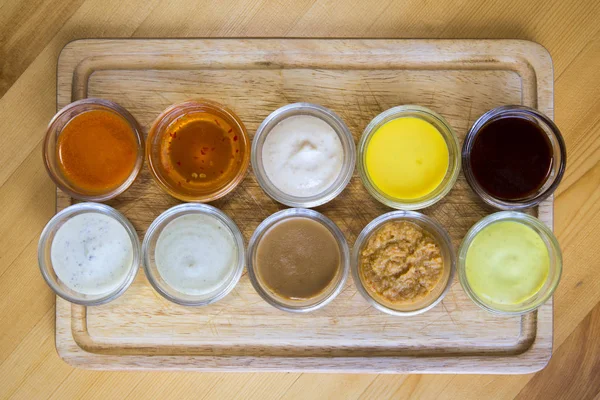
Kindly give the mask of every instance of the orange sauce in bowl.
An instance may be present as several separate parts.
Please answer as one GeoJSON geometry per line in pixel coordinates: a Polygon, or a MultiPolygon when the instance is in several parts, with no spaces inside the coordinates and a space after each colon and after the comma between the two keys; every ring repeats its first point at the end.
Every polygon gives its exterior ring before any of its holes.
{"type": "Polygon", "coordinates": [[[69,183],[80,190],[90,193],[99,193],[108,192],[120,186],[128,179],[135,167],[138,150],[136,134],[126,120],[115,113],[104,110],[91,110],[82,113],[71,119],[65,126],[58,137],[57,150],[57,157],[62,174],[69,183]]]}

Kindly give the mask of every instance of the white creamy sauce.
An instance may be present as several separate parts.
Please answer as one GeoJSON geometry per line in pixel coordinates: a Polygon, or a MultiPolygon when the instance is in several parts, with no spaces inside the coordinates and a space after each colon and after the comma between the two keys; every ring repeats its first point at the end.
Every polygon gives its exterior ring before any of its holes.
{"type": "Polygon", "coordinates": [[[277,124],[269,133],[265,140],[262,151],[263,164],[267,176],[278,189],[287,194],[298,197],[309,197],[321,193],[331,186],[341,172],[344,157],[342,143],[336,132],[328,123],[321,119],[310,115],[299,115],[286,118],[277,124]]]}
{"type": "Polygon", "coordinates": [[[237,263],[237,252],[233,235],[225,225],[215,217],[198,214],[191,214],[178,217],[169,223],[160,234],[155,249],[155,260],[158,272],[168,285],[181,292],[190,295],[200,295],[207,294],[219,288],[222,284],[229,277],[237,263]]]}
{"type": "Polygon", "coordinates": [[[59,280],[69,288],[79,293],[90,295],[98,295],[115,290],[126,278],[133,259],[133,246],[126,230],[117,220],[104,214],[91,212],[77,215],[65,222],[57,231],[51,246],[51,259],[53,268],[59,280]]]}

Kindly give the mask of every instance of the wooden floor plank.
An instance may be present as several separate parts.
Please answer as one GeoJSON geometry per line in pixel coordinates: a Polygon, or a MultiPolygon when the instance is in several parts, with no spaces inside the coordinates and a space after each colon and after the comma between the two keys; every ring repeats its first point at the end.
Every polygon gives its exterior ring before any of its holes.
{"type": "Polygon", "coordinates": [[[54,185],[48,180],[45,168],[41,162],[41,146],[39,142],[10,177],[4,185],[0,186],[0,202],[3,206],[4,211],[0,216],[0,246],[4,249],[0,254],[0,277],[6,273],[10,267],[21,258],[29,258],[36,253],[30,253],[34,247],[30,248],[28,253],[24,253],[26,247],[37,241],[46,221],[55,211],[55,202],[53,198],[48,196],[48,191],[53,189],[54,185]]]}
{"type": "MultiPolygon", "coordinates": [[[[23,386],[27,385],[30,380],[35,379],[39,379],[38,374],[40,367],[44,361],[54,350],[54,341],[52,336],[48,333],[54,326],[54,310],[52,309],[46,312],[41,320],[30,329],[16,348],[6,356],[0,367],[0,398],[8,398],[23,386]]],[[[40,374],[42,378],[45,376],[40,374]]]]}
{"type": "Polygon", "coordinates": [[[600,158],[600,139],[599,135],[600,113],[600,85],[589,84],[598,80],[598,65],[600,65],[600,33],[597,33],[596,37],[586,45],[568,67],[555,81],[555,112],[556,122],[563,131],[568,147],[568,166],[563,182],[558,190],[559,194],[566,190],[584,174],[597,163],[600,158]]]}
{"type": "MultiPolygon", "coordinates": [[[[0,57],[0,69],[3,73],[0,78],[0,97],[4,94],[29,65],[61,27],[64,21],[71,17],[85,0],[68,0],[59,2],[47,0],[36,0],[29,2],[18,2],[22,5],[26,3],[28,7],[27,12],[19,12],[20,16],[10,15],[5,15],[6,23],[0,23],[0,35],[8,38],[1,43],[0,55],[10,55],[6,58],[0,57]]],[[[15,0],[10,1],[16,4],[15,0]]]]}
{"type": "Polygon", "coordinates": [[[600,304],[598,304],[569,336],[563,344],[554,355],[553,359],[547,368],[540,372],[522,389],[517,397],[518,400],[546,399],[552,398],[561,399],[576,399],[581,400],[592,399],[600,396],[600,357],[596,356],[600,353],[600,304]]]}
{"type": "Polygon", "coordinates": [[[17,390],[10,396],[10,400],[27,400],[41,398],[48,398],[69,376],[73,368],[65,363],[56,364],[56,352],[50,351],[43,360],[19,386],[17,390]]]}
{"type": "Polygon", "coordinates": [[[376,375],[362,374],[364,375],[344,374],[302,374],[285,392],[281,397],[282,400],[321,399],[326,399],[343,398],[349,400],[358,398],[376,377],[376,375]]]}
{"type": "Polygon", "coordinates": [[[235,395],[234,398],[239,399],[253,399],[276,400],[280,399],[291,386],[299,379],[302,374],[296,373],[279,373],[269,374],[257,373],[253,375],[252,379],[245,383],[235,395]]]}
{"type": "Polygon", "coordinates": [[[360,400],[372,400],[392,398],[398,399],[398,392],[410,375],[378,375],[362,392],[359,397],[360,400]]]}

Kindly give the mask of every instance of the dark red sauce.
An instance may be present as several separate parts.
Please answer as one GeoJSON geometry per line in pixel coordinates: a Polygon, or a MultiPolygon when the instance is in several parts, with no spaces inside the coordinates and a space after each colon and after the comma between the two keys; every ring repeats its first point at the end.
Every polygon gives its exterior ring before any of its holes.
{"type": "Polygon", "coordinates": [[[512,201],[526,199],[536,193],[544,184],[549,176],[553,161],[553,154],[551,144],[547,135],[537,124],[527,119],[515,117],[493,120],[484,125],[475,137],[470,157],[471,169],[479,185],[489,194],[497,199],[512,201]]]}

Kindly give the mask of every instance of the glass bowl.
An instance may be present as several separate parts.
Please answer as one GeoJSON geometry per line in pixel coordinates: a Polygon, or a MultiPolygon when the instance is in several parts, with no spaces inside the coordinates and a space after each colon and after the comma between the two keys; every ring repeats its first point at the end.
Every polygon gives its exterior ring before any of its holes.
{"type": "Polygon", "coordinates": [[[249,165],[250,156],[249,152],[250,142],[245,126],[238,116],[232,111],[219,103],[203,99],[187,101],[170,106],[159,115],[150,129],[146,142],[146,155],[150,172],[158,186],[173,197],[186,202],[210,202],[218,199],[230,193],[244,178],[249,165]],[[227,179],[209,190],[204,188],[195,188],[178,186],[169,176],[169,172],[161,165],[161,143],[165,135],[169,134],[168,127],[182,118],[194,114],[210,114],[220,118],[230,125],[235,135],[239,137],[240,155],[241,159],[239,165],[227,179]]]}
{"type": "Polygon", "coordinates": [[[274,111],[261,123],[253,139],[251,155],[252,167],[258,182],[264,191],[274,200],[291,207],[297,207],[312,208],[329,202],[342,192],[349,182],[353,174],[356,155],[354,140],[348,128],[340,117],[332,111],[319,105],[308,103],[294,103],[282,107],[274,111]],[[322,192],[309,197],[303,197],[293,196],[285,193],[275,186],[268,177],[264,168],[262,154],[263,146],[267,137],[271,131],[278,123],[287,118],[296,115],[308,115],[316,117],[324,121],[333,128],[341,142],[344,156],[340,173],[334,182],[322,192]]]}
{"type": "Polygon", "coordinates": [[[535,206],[552,194],[556,189],[563,177],[566,166],[566,149],[564,140],[557,126],[546,116],[535,109],[519,105],[511,105],[494,108],[482,115],[472,126],[465,139],[462,150],[462,159],[463,171],[467,181],[473,190],[484,202],[493,207],[503,210],[519,210],[535,206]],[[483,127],[490,122],[507,117],[514,117],[526,119],[534,123],[542,129],[547,135],[552,148],[553,160],[550,173],[546,181],[537,191],[527,198],[516,201],[510,201],[496,198],[485,191],[479,184],[471,168],[471,152],[477,136],[483,127]]]}
{"type": "Polygon", "coordinates": [[[142,249],[145,273],[150,283],[157,292],[170,301],[185,306],[204,306],[215,302],[226,296],[237,284],[242,274],[245,262],[244,243],[242,235],[235,222],[217,208],[204,204],[193,204],[189,203],[175,206],[167,210],[157,217],[149,227],[143,240],[142,249]],[[228,277],[224,279],[219,287],[209,293],[203,294],[190,294],[184,293],[174,288],[165,281],[158,270],[155,260],[155,250],[159,236],[168,224],[179,217],[194,214],[207,215],[215,218],[227,228],[232,236],[236,249],[236,258],[235,265],[228,277]]]}
{"type": "Polygon", "coordinates": [[[418,212],[410,211],[392,211],[378,217],[369,223],[359,234],[352,251],[352,274],[356,287],[363,297],[374,307],[380,311],[397,316],[410,316],[426,312],[441,302],[451,287],[455,270],[456,259],[454,249],[449,236],[445,229],[437,222],[431,218],[418,212]],[[391,221],[404,221],[416,224],[433,237],[436,242],[440,247],[443,261],[443,270],[441,279],[431,292],[417,302],[408,304],[394,304],[383,299],[374,297],[365,287],[360,271],[360,258],[363,248],[368,242],[372,235],[381,227],[391,221]]]}
{"type": "Polygon", "coordinates": [[[382,203],[392,208],[403,210],[417,210],[431,206],[443,198],[453,187],[458,177],[460,170],[460,150],[457,137],[452,128],[442,116],[427,108],[414,105],[403,105],[386,110],[373,119],[364,130],[358,145],[358,171],[364,186],[373,197],[382,203]],[[402,117],[412,117],[421,119],[431,124],[440,132],[446,143],[449,154],[449,166],[443,179],[436,189],[422,197],[413,199],[400,199],[390,196],[379,189],[374,183],[370,177],[366,167],[366,150],[375,132],[386,123],[402,117]]]}
{"type": "Polygon", "coordinates": [[[38,246],[38,263],[43,277],[52,290],[60,297],[70,302],[86,306],[92,306],[106,303],[115,299],[124,293],[134,280],[139,268],[141,261],[140,243],[135,229],[125,216],[111,207],[96,203],[80,203],[66,208],[55,215],[48,223],[42,232],[38,246]],[[90,295],[77,292],[68,287],[59,279],[54,271],[51,258],[51,249],[54,238],[59,228],[70,219],[78,215],[87,213],[98,213],[103,214],[114,219],[124,227],[131,241],[133,252],[132,262],[127,273],[118,287],[111,291],[95,295],[90,295]]]}
{"type": "Polygon", "coordinates": [[[268,217],[257,227],[250,240],[247,252],[248,274],[252,284],[260,296],[271,305],[283,311],[302,313],[313,311],[323,307],[334,299],[341,291],[348,276],[350,259],[348,246],[344,235],[334,222],[320,213],[312,210],[300,208],[292,208],[277,212],[268,217]],[[340,266],[336,275],[323,292],[313,298],[301,300],[296,300],[285,298],[276,294],[264,284],[255,270],[257,248],[264,234],[274,225],[284,219],[299,217],[309,218],[321,224],[329,230],[338,243],[341,259],[340,266]]]}
{"type": "Polygon", "coordinates": [[[126,109],[111,101],[95,98],[89,98],[76,101],[66,106],[57,112],[50,122],[47,129],[43,147],[43,154],[44,164],[49,175],[57,186],[71,197],[81,200],[103,202],[118,196],[130,187],[142,169],[144,157],[144,141],[142,131],[135,119],[126,109]],[[75,117],[81,114],[93,110],[99,110],[108,111],[117,115],[127,122],[135,136],[137,147],[136,163],[129,177],[119,186],[106,192],[87,192],[78,188],[67,180],[61,171],[57,154],[57,146],[58,138],[66,125],[75,117]]]}
{"type": "Polygon", "coordinates": [[[562,272],[562,254],[557,239],[549,228],[536,218],[524,213],[512,211],[504,211],[489,215],[478,222],[468,231],[460,246],[458,257],[458,271],[460,283],[468,296],[473,302],[485,310],[493,313],[505,315],[519,315],[528,313],[540,307],[551,297],[558,285],[562,272]],[[520,304],[510,305],[489,304],[479,297],[471,288],[466,275],[466,261],[467,253],[472,242],[479,232],[488,226],[499,221],[512,221],[524,224],[535,231],[541,237],[547,248],[550,261],[549,273],[545,283],[539,291],[532,297],[520,304]]]}

